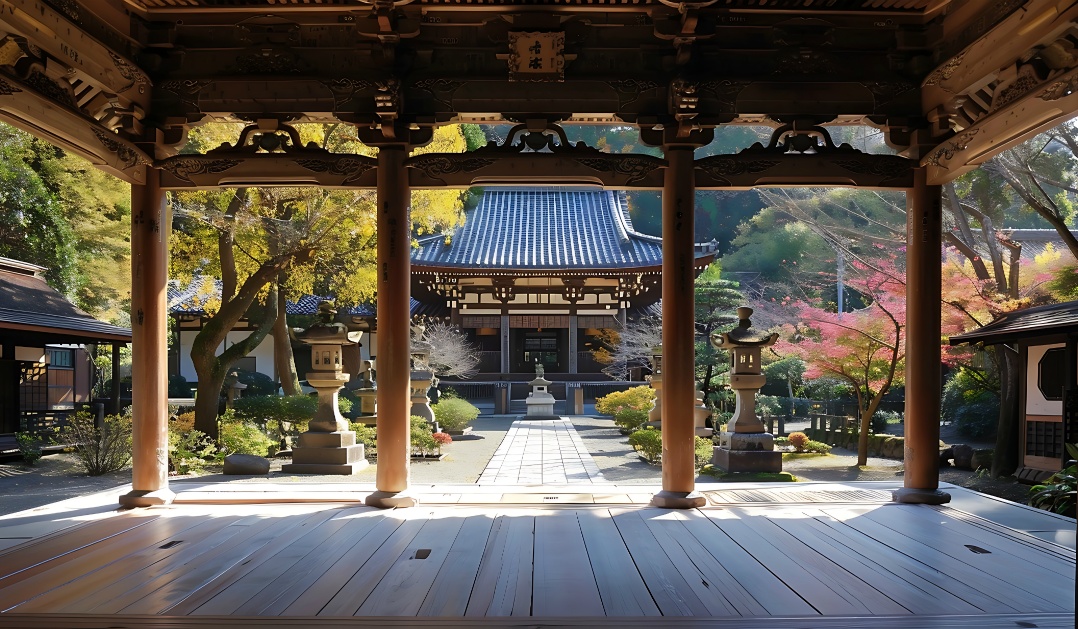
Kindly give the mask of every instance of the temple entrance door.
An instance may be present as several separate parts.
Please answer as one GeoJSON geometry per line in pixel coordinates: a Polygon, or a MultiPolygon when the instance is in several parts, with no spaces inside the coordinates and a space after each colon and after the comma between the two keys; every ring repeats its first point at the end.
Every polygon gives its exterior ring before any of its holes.
{"type": "Polygon", "coordinates": [[[513,330],[510,346],[511,350],[511,371],[517,373],[532,373],[537,363],[541,363],[546,373],[568,373],[568,330],[562,329],[551,330],[513,330]]]}

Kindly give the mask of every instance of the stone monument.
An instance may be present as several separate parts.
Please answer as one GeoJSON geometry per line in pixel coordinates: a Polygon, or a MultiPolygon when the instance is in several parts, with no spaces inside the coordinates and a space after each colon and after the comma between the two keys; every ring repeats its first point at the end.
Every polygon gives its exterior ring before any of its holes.
{"type": "Polygon", "coordinates": [[[434,380],[435,376],[430,366],[430,356],[431,346],[429,342],[424,339],[425,325],[420,322],[412,326],[412,347],[410,351],[412,367],[410,378],[410,398],[411,404],[410,415],[424,417],[433,426],[435,422],[435,418],[428,394],[434,380]]]}
{"type": "Polygon", "coordinates": [[[733,417],[727,424],[727,430],[720,434],[720,445],[714,448],[712,463],[727,472],[781,472],[782,463],[781,452],[774,451],[774,437],[767,432],[763,423],[756,413],[756,394],[766,381],[761,365],[761,349],[775,343],[779,335],[751,329],[750,319],[752,308],[742,307],[737,309],[740,324],[728,333],[713,332],[709,341],[717,348],[732,351],[730,386],[735,392],[736,405],[733,417]]]}
{"type": "Polygon", "coordinates": [[[349,430],[349,424],[338,410],[338,392],[351,377],[342,371],[342,346],[357,344],[362,332],[349,333],[344,325],[333,321],[336,312],[331,302],[323,301],[319,304],[320,322],[303,331],[295,334],[295,338],[311,346],[312,370],[306,374],[307,382],[317,391],[318,405],[307,431],[300,435],[298,446],[293,449],[292,463],[282,466],[284,473],[350,475],[369,465],[364,457],[364,445],[355,443],[355,433],[349,430]]]}
{"type": "Polygon", "coordinates": [[[350,382],[348,387],[360,400],[359,416],[358,421],[368,425],[377,425],[377,385],[375,379],[375,369],[373,360],[362,360],[361,368],[354,383],[350,382]]]}
{"type": "Polygon", "coordinates": [[[535,369],[536,378],[529,382],[532,389],[525,401],[527,408],[527,414],[519,419],[538,420],[558,419],[560,417],[554,414],[554,405],[556,401],[553,395],[549,393],[549,386],[551,382],[545,379],[545,370],[542,363],[537,362],[535,369]]]}

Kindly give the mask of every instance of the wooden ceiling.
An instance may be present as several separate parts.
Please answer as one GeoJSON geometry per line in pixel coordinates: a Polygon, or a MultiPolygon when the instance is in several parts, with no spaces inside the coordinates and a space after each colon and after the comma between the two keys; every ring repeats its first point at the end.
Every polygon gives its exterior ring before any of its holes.
{"type": "Polygon", "coordinates": [[[783,125],[869,124],[881,128],[894,149],[928,167],[930,183],[948,181],[1024,137],[1069,118],[1078,107],[1078,2],[1071,0],[717,0],[698,2],[643,0],[280,0],[0,0],[0,118],[58,143],[131,182],[144,181],[146,169],[175,154],[190,127],[209,120],[244,120],[271,129],[280,122],[337,121],[351,124],[371,142],[421,141],[433,126],[459,121],[522,122],[537,128],[554,121],[636,124],[650,143],[663,144],[706,141],[710,129],[726,124],[783,125]]]}

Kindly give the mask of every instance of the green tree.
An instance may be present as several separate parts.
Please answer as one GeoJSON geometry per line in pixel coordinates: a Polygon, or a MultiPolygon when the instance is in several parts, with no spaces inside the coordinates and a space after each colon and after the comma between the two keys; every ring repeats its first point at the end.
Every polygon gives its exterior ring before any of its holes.
{"type": "Polygon", "coordinates": [[[712,399],[714,392],[720,390],[719,378],[728,371],[728,352],[715,348],[709,341],[711,333],[717,330],[732,327],[738,320],[735,309],[744,304],[744,297],[737,288],[737,283],[721,279],[721,266],[717,263],[712,263],[695,281],[694,313],[696,330],[695,353],[695,369],[699,384],[699,389],[703,394],[705,401],[712,399]]]}

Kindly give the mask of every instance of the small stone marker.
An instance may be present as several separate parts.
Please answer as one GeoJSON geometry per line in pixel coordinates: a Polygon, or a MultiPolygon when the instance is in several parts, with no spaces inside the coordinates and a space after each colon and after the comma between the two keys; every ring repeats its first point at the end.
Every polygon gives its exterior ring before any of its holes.
{"type": "Polygon", "coordinates": [[[266,475],[269,473],[270,463],[269,459],[257,455],[241,454],[233,454],[227,456],[224,461],[224,469],[223,473],[226,475],[266,475]]]}

